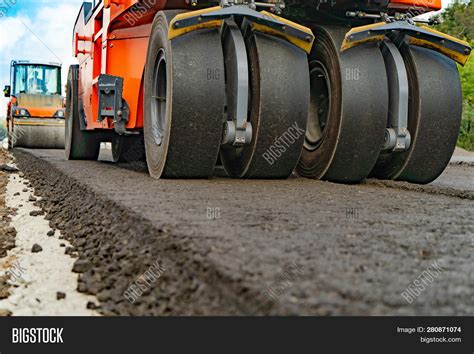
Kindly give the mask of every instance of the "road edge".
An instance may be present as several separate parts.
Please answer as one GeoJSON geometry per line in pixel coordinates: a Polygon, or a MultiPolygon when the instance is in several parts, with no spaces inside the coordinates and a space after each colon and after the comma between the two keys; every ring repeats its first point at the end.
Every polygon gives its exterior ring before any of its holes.
{"type": "Polygon", "coordinates": [[[78,284],[78,290],[96,296],[102,303],[101,313],[105,315],[256,315],[267,313],[273,305],[262,303],[262,297],[259,292],[229,278],[193,246],[193,239],[174,234],[168,230],[157,228],[134,212],[123,208],[106,197],[81,184],[58,169],[50,163],[24,151],[16,150],[14,154],[17,165],[34,187],[38,195],[42,197],[39,205],[46,212],[51,227],[64,233],[65,238],[78,250],[79,256],[78,262],[85,265],[78,284]],[[122,295],[119,299],[117,295],[128,289],[133,280],[141,277],[153,264],[152,254],[157,255],[160,262],[166,266],[166,271],[153,288],[145,290],[143,296],[132,304],[127,302],[122,295]],[[117,247],[122,241],[130,242],[135,245],[125,244],[122,249],[117,247]],[[151,237],[161,237],[160,242],[152,242],[151,237]],[[87,206],[87,211],[81,209],[75,203],[87,206]],[[103,216],[103,209],[108,209],[107,220],[103,216]],[[97,265],[98,259],[106,264],[97,265]],[[159,305],[150,307],[154,302],[159,305]],[[122,234],[120,239],[116,234],[122,234]],[[146,252],[148,245],[150,253],[146,252]]]}

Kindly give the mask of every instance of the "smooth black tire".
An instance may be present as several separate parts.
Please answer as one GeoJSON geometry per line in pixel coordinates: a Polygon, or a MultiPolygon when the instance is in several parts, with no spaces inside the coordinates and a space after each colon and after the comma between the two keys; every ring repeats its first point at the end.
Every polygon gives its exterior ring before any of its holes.
{"type": "Polygon", "coordinates": [[[113,161],[116,163],[124,163],[141,161],[145,161],[146,157],[145,152],[144,138],[143,135],[139,135],[121,136],[115,133],[112,140],[112,151],[113,161]]]}
{"type": "Polygon", "coordinates": [[[462,117],[462,94],[460,78],[455,62],[439,53],[425,48],[405,45],[399,47],[408,72],[410,97],[409,108],[408,129],[411,135],[411,144],[408,151],[400,153],[382,153],[372,173],[373,177],[384,179],[395,179],[420,184],[427,184],[436,179],[444,170],[448,164],[456,146],[462,117]]]}
{"type": "Polygon", "coordinates": [[[66,113],[65,132],[65,151],[66,159],[71,160],[97,160],[100,152],[100,144],[104,137],[104,133],[100,132],[86,131],[80,129],[80,111],[78,93],[78,85],[79,65],[72,65],[69,69],[67,84],[66,113]]]}
{"type": "Polygon", "coordinates": [[[147,162],[150,175],[155,178],[209,178],[212,174],[217,160],[222,138],[224,109],[225,105],[225,84],[223,51],[218,29],[200,29],[169,41],[168,36],[169,23],[180,11],[162,11],[157,14],[154,20],[149,43],[145,73],[144,100],[144,131],[147,162]]]}
{"type": "Polygon", "coordinates": [[[220,155],[224,168],[231,177],[242,178],[267,179],[288,178],[294,170],[301,154],[307,122],[309,103],[309,73],[306,53],[288,42],[278,38],[260,33],[248,32],[245,38],[249,61],[250,79],[250,99],[249,120],[253,128],[253,135],[251,144],[240,148],[223,148],[220,155]]]}
{"type": "Polygon", "coordinates": [[[344,183],[356,183],[366,178],[373,169],[382,147],[388,112],[388,81],[383,56],[377,44],[373,43],[364,44],[340,53],[341,44],[348,29],[344,27],[328,26],[319,26],[314,28],[315,35],[317,39],[309,58],[310,65],[311,97],[310,113],[304,148],[297,169],[298,174],[305,177],[344,183]]]}

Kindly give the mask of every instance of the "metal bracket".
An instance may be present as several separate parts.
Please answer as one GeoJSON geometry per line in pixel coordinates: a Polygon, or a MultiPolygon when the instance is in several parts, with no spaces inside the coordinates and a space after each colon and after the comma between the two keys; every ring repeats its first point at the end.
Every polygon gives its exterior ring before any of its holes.
{"type": "Polygon", "coordinates": [[[128,105],[122,97],[123,89],[123,78],[116,76],[101,74],[98,80],[98,89],[99,93],[98,108],[98,122],[101,122],[108,118],[112,118],[113,120],[116,132],[121,135],[131,135],[135,133],[126,130],[126,126],[128,122],[130,109],[128,105]]]}
{"type": "Polygon", "coordinates": [[[411,136],[408,130],[409,94],[409,87],[407,70],[402,56],[395,44],[389,40],[385,40],[381,45],[382,52],[385,62],[387,70],[389,87],[389,126],[386,130],[385,134],[383,150],[388,151],[399,152],[408,150],[411,144],[411,136]]]}
{"type": "Polygon", "coordinates": [[[271,9],[274,13],[278,14],[278,15],[282,13],[283,9],[285,9],[285,1],[283,0],[275,0],[277,1],[271,3],[265,2],[260,2],[253,0],[247,0],[249,1],[241,0],[221,0],[221,6],[224,7],[228,6],[245,4],[250,8],[254,10],[258,7],[267,8],[271,9]]]}
{"type": "Polygon", "coordinates": [[[472,50],[468,43],[425,26],[417,26],[405,20],[395,21],[390,23],[382,22],[370,25],[353,28],[347,33],[341,48],[341,52],[358,45],[369,42],[381,42],[385,38],[389,38],[399,45],[403,43],[424,47],[437,51],[463,65],[465,65],[472,50]]]}
{"type": "Polygon", "coordinates": [[[231,20],[226,20],[222,27],[221,34],[225,59],[226,78],[227,114],[227,120],[224,125],[223,145],[232,145],[237,147],[250,144],[252,139],[252,126],[248,119],[249,91],[249,73],[247,52],[242,32],[236,23],[231,20]]]}
{"type": "MultiPolygon", "coordinates": [[[[246,3],[228,2],[215,7],[205,9],[186,13],[178,15],[171,21],[168,35],[170,40],[194,30],[206,27],[219,27],[224,20],[236,18],[243,18],[248,20],[252,25],[253,29],[265,33],[282,36],[295,45],[309,53],[315,40],[315,37],[310,29],[301,25],[265,11],[259,12],[252,8],[252,3],[246,3]]],[[[254,1],[253,5],[257,4],[254,1]]]]}
{"type": "Polygon", "coordinates": [[[233,16],[241,16],[246,18],[250,21],[259,24],[264,25],[297,38],[304,41],[309,41],[314,38],[308,37],[308,33],[297,28],[285,26],[285,23],[281,22],[276,19],[260,13],[252,9],[245,5],[235,5],[233,6],[227,6],[211,12],[203,13],[192,16],[191,12],[189,17],[181,19],[171,24],[175,28],[182,28],[189,27],[215,20],[222,20],[227,19],[233,16]]]}

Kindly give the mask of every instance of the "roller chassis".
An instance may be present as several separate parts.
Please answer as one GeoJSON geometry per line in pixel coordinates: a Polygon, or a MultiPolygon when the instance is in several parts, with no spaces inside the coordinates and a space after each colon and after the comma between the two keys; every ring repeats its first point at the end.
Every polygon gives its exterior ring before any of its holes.
{"type": "MultiPolygon", "coordinates": [[[[139,133],[143,126],[147,160],[152,177],[207,178],[211,176],[218,156],[229,176],[241,178],[287,178],[294,169],[302,176],[348,183],[358,182],[370,175],[381,178],[402,179],[424,184],[436,178],[447,165],[446,157],[452,154],[460,113],[454,110],[448,131],[444,140],[430,143],[445,146],[440,153],[443,157],[420,174],[416,167],[422,159],[434,160],[438,157],[416,153],[421,149],[431,150],[417,143],[444,121],[439,113],[431,127],[417,100],[417,95],[427,97],[427,92],[421,92],[423,77],[413,78],[418,74],[415,61],[437,52],[432,60],[444,67],[453,89],[451,101],[460,101],[459,80],[453,60],[464,64],[472,49],[466,43],[432,30],[416,26],[410,16],[388,7],[388,2],[311,2],[287,0],[263,2],[221,1],[218,7],[211,7],[209,2],[189,0],[188,5],[197,10],[190,12],[163,10],[163,15],[158,14],[151,25],[134,20],[134,25],[151,31],[140,95],[134,92],[132,102],[126,86],[130,81],[114,73],[99,71],[98,81],[97,109],[92,105],[84,110],[88,124],[81,131],[86,135],[98,130],[111,133],[102,138],[124,146],[122,137],[139,133]],[[179,96],[201,97],[203,92],[192,90],[192,86],[213,92],[211,86],[199,85],[193,72],[189,73],[187,83],[174,71],[182,66],[180,59],[194,55],[183,47],[206,37],[209,43],[201,42],[203,47],[219,42],[214,55],[223,55],[224,67],[204,68],[198,64],[193,70],[206,72],[208,80],[215,81],[216,88],[224,85],[225,100],[211,104],[222,105],[222,112],[203,107],[198,113],[184,110],[182,118],[170,113],[182,105],[179,96]],[[167,83],[164,91],[153,91],[154,83],[160,81],[154,56],[150,51],[151,45],[156,30],[167,34],[159,40],[164,51],[161,59],[166,63],[167,83]],[[307,127],[306,136],[283,140],[294,121],[307,127]],[[274,56],[297,62],[302,58],[308,56],[296,69],[288,62],[265,61],[265,54],[273,51],[274,56]],[[318,57],[317,50],[328,50],[338,55],[333,64],[318,57]],[[378,83],[370,79],[359,80],[361,73],[355,65],[367,68],[363,75],[377,77],[378,83]],[[200,123],[205,118],[223,124],[220,129],[200,123]],[[103,86],[105,77],[119,85],[123,81],[124,88],[103,86]],[[328,39],[326,47],[317,46],[318,34],[328,39]],[[410,55],[412,46],[430,48],[427,52],[417,50],[417,55],[410,55]],[[282,79],[287,81],[278,91],[269,88],[282,79]],[[299,86],[287,85],[294,78],[299,79],[299,86]],[[291,102],[297,102],[304,109],[292,108],[291,102]],[[326,76],[325,80],[313,79],[311,75],[326,76]],[[193,165],[189,158],[197,162],[194,170],[185,165],[193,165]],[[91,122],[90,115],[95,110],[97,118],[91,122]],[[198,136],[201,149],[192,141],[198,136]],[[278,107],[282,101],[286,105],[280,111],[278,107]],[[269,78],[263,75],[264,70],[270,72],[269,78]],[[365,59],[369,66],[362,65],[365,59]]],[[[103,30],[102,43],[110,41],[111,49],[120,29],[124,30],[124,21],[114,20],[110,9],[110,35],[103,30]]],[[[75,54],[87,56],[87,50],[78,50],[78,43],[93,38],[76,27],[75,54]]],[[[87,90],[88,82],[88,78],[81,78],[79,92],[87,90]]],[[[193,60],[207,55],[196,49],[193,60]]],[[[125,18],[129,10],[115,15],[116,19],[125,18]]],[[[212,101],[203,97],[197,105],[212,101]]],[[[96,16],[105,16],[105,12],[96,12],[96,16]]]]}

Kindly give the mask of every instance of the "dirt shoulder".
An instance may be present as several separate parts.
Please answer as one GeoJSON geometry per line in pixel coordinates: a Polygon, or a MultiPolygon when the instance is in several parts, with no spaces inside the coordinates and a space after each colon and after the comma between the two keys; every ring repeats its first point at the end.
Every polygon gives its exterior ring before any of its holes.
{"type": "MultiPolygon", "coordinates": [[[[9,179],[9,174],[4,169],[0,167],[0,259],[6,257],[9,250],[15,247],[16,230],[9,225],[11,220],[10,215],[15,211],[6,207],[6,189],[9,179]]],[[[9,290],[8,275],[2,275],[0,278],[0,300],[6,298],[10,295],[9,290]]],[[[0,149],[0,166],[2,166],[11,162],[11,156],[8,152],[1,148],[0,149]]],[[[9,312],[0,309],[0,316],[9,315],[9,312]]]]}

